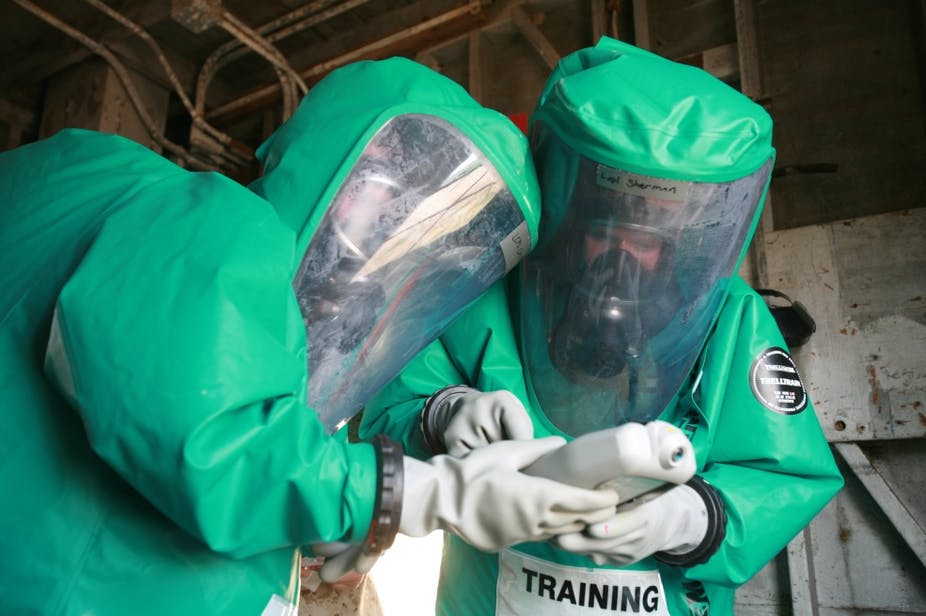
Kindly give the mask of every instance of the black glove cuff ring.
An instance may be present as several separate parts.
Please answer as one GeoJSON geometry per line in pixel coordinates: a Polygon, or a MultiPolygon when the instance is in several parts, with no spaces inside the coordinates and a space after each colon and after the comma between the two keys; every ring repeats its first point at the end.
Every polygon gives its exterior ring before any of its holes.
{"type": "Polygon", "coordinates": [[[474,391],[472,388],[460,384],[441,388],[428,398],[420,414],[419,426],[425,444],[433,456],[447,453],[446,445],[443,439],[442,430],[438,423],[437,410],[447,398],[474,391]]]}
{"type": "Polygon", "coordinates": [[[653,556],[658,560],[669,565],[689,567],[705,563],[716,551],[725,537],[726,529],[726,517],[724,503],[717,490],[697,474],[685,484],[699,494],[706,505],[708,525],[705,536],[699,545],[692,551],[682,554],[672,554],[665,552],[658,552],[653,556]]]}
{"type": "Polygon", "coordinates": [[[374,515],[364,547],[365,555],[380,555],[391,546],[398,532],[401,514],[404,483],[404,470],[403,451],[401,445],[381,434],[373,437],[372,442],[375,448],[378,471],[378,481],[376,498],[374,506],[374,515]]]}

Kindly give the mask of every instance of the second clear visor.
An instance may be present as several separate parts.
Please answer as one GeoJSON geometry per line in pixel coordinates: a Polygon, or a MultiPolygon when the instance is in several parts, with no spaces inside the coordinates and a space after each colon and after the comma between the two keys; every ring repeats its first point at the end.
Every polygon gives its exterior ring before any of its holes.
{"type": "Polygon", "coordinates": [[[495,167],[470,139],[447,121],[429,115],[402,115],[389,120],[370,140],[337,191],[306,252],[294,284],[307,332],[309,379],[307,399],[331,432],[362,408],[364,403],[426,345],[438,337],[458,313],[515,265],[531,242],[522,210],[495,167]]]}
{"type": "Polygon", "coordinates": [[[531,394],[550,421],[563,432],[575,436],[632,421],[645,422],[657,418],[674,397],[688,375],[703,344],[745,246],[767,182],[771,161],[746,178],[724,183],[685,182],[644,176],[580,159],[564,220],[553,237],[525,259],[520,284],[521,340],[531,394]]]}

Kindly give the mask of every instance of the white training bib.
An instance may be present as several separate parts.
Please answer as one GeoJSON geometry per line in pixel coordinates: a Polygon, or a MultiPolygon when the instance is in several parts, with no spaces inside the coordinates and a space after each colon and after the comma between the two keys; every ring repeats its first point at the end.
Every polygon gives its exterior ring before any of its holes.
{"type": "Polygon", "coordinates": [[[567,566],[535,558],[509,549],[500,552],[496,602],[496,616],[561,616],[603,614],[669,616],[662,582],[658,571],[635,571],[567,566]]]}
{"type": "Polygon", "coordinates": [[[296,616],[297,612],[297,607],[280,596],[275,594],[271,596],[271,598],[261,613],[261,616],[296,616]]]}

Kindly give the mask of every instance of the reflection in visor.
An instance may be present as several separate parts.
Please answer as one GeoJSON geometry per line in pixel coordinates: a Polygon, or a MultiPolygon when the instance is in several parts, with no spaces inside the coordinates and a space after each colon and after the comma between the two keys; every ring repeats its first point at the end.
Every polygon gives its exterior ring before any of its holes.
{"type": "Polygon", "coordinates": [[[581,382],[587,377],[606,380],[618,375],[629,365],[631,370],[636,369],[646,341],[664,328],[672,316],[666,309],[666,289],[669,283],[667,261],[657,261],[654,253],[661,252],[662,241],[647,242],[641,252],[624,247],[599,254],[585,269],[570,293],[564,317],[555,327],[550,347],[555,366],[572,381],[581,382]]]}
{"type": "Polygon", "coordinates": [[[368,253],[376,238],[372,228],[374,221],[366,212],[385,208],[402,194],[402,186],[393,178],[389,176],[384,161],[370,161],[362,170],[354,174],[346,186],[339,192],[336,200],[337,206],[332,216],[332,225],[344,247],[358,257],[368,258],[368,253]]]}
{"type": "Polygon", "coordinates": [[[530,243],[521,208],[487,158],[453,126],[433,116],[407,115],[393,118],[376,133],[352,168],[311,241],[294,284],[307,329],[309,377],[308,400],[331,432],[352,415],[423,347],[438,336],[461,310],[508,270],[504,244],[515,238],[530,243]]]}

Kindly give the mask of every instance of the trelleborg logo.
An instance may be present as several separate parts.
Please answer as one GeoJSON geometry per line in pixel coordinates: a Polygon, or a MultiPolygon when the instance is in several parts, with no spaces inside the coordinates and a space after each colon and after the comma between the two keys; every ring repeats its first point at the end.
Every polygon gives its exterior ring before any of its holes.
{"type": "Polygon", "coordinates": [[[773,347],[761,353],[754,361],[750,369],[750,386],[755,397],[767,408],[775,412],[790,415],[801,413],[807,406],[807,394],[794,362],[788,352],[781,348],[773,347]]]}

